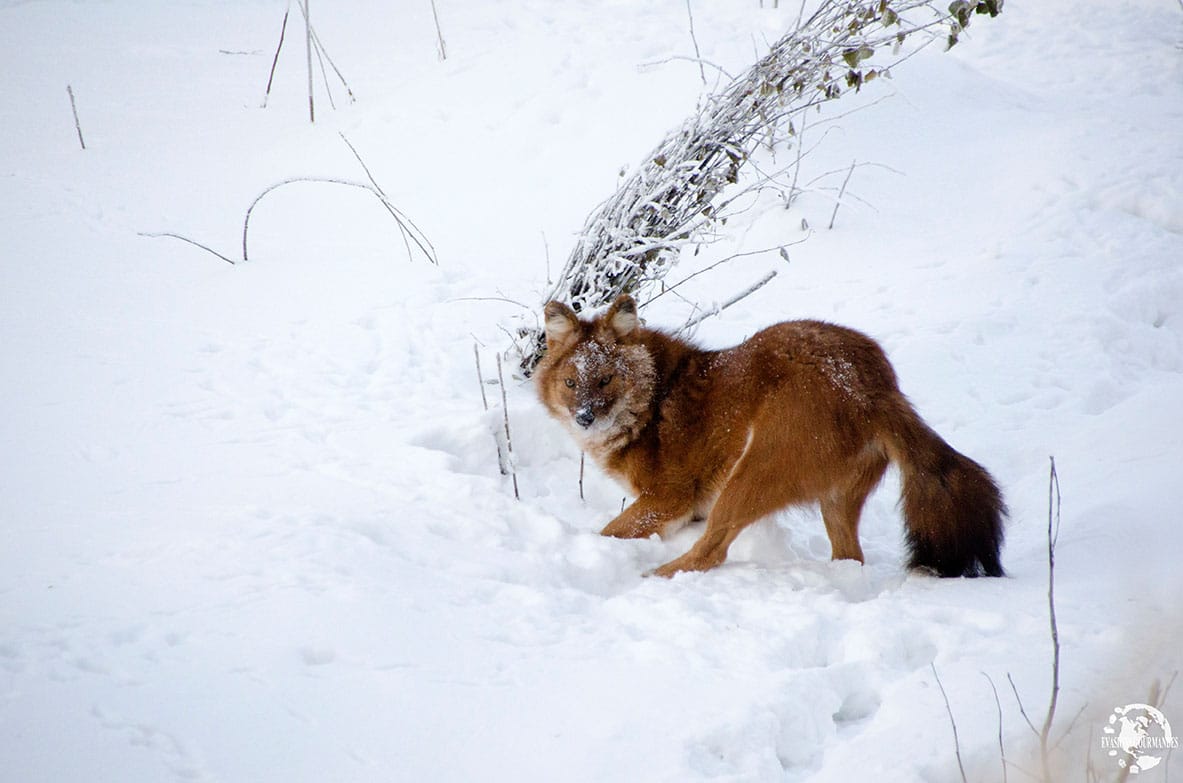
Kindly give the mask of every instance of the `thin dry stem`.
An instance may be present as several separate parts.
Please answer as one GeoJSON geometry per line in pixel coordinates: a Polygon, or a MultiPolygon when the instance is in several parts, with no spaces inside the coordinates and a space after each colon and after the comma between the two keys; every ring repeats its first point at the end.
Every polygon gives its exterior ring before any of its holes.
{"type": "Polygon", "coordinates": [[[488,412],[489,408],[485,391],[484,386],[485,385],[481,368],[479,348],[475,342],[473,348],[476,369],[482,402],[484,411],[488,412]]]}
{"type": "Polygon", "coordinates": [[[946,692],[940,679],[934,663],[930,663],[930,667],[940,690],[946,709],[952,729],[955,749],[955,753],[960,774],[963,783],[967,783],[967,779],[961,756],[957,724],[956,724],[946,692]]]}
{"type": "Polygon", "coordinates": [[[497,362],[498,381],[500,385],[503,405],[503,414],[509,465],[514,492],[515,499],[520,500],[519,488],[516,473],[516,469],[513,464],[513,454],[512,441],[508,411],[507,396],[506,389],[503,377],[502,364],[500,353],[496,354],[497,362]]]}
{"type": "Polygon", "coordinates": [[[290,0],[288,6],[285,10],[278,43],[273,58],[266,87],[264,99],[262,106],[266,108],[269,98],[277,65],[279,55],[283,45],[290,11],[290,0]]]}
{"type": "Polygon", "coordinates": [[[179,234],[168,232],[138,232],[139,236],[154,238],[174,238],[195,246],[212,254],[229,264],[234,265],[236,262],[230,258],[201,243],[179,234]]]}
{"type": "MultiPolygon", "coordinates": [[[[479,349],[478,345],[474,342],[473,348],[479,387],[484,410],[488,413],[489,407],[484,387],[485,383],[481,367],[479,349]]],[[[499,440],[494,439],[497,455],[497,460],[499,471],[503,476],[507,474],[506,460],[503,454],[499,440]]]]}
{"type": "Polygon", "coordinates": [[[705,320],[720,313],[753,293],[776,277],[777,273],[774,269],[758,281],[739,293],[722,303],[692,318],[680,327],[678,332],[685,332],[705,320]]]}
{"type": "Polygon", "coordinates": [[[700,49],[695,32],[693,15],[691,5],[691,0],[686,0],[686,6],[689,22],[689,31],[700,73],[701,80],[704,87],[708,84],[705,74],[705,70],[702,62],[700,49]]]}
{"type": "Polygon", "coordinates": [[[77,134],[80,144],[81,149],[85,150],[86,146],[84,141],[76,106],[75,98],[73,93],[72,86],[68,84],[67,89],[77,134]]]}
{"type": "Polygon", "coordinates": [[[313,27],[312,32],[313,42],[319,53],[327,61],[337,77],[341,82],[352,104],[356,99],[349,84],[321,41],[317,31],[313,27]]]}
{"type": "MultiPolygon", "coordinates": [[[[414,228],[414,224],[409,221],[404,214],[395,207],[376,184],[369,184],[338,178],[294,177],[283,180],[268,187],[253,200],[246,211],[244,218],[242,236],[242,247],[243,261],[249,261],[248,239],[250,220],[254,209],[265,196],[278,188],[297,183],[313,183],[341,185],[364,190],[374,195],[394,218],[400,229],[406,232],[408,227],[414,228]]],[[[414,232],[408,232],[412,239],[433,263],[438,263],[434,255],[434,250],[419,231],[415,228],[414,232]]]]}
{"type": "Polygon", "coordinates": [[[644,307],[667,294],[675,293],[678,288],[689,281],[722,265],[738,258],[759,255],[774,252],[778,252],[788,262],[787,248],[800,244],[808,240],[808,235],[807,237],[775,247],[737,253],[731,255],[714,262],[694,272],[670,286],[663,285],[661,291],[639,306],[644,307]]]}
{"type": "Polygon", "coordinates": [[[331,86],[328,80],[324,54],[322,49],[317,42],[315,34],[313,36],[313,49],[316,55],[317,61],[328,101],[331,109],[336,110],[336,105],[332,93],[331,86]]]}
{"type": "Polygon", "coordinates": [[[1084,702],[1078,710],[1062,733],[1060,737],[1050,746],[1049,751],[1054,752],[1060,745],[1073,731],[1079,719],[1088,707],[1088,702],[1084,702]]]}
{"type": "Polygon", "coordinates": [[[997,735],[1001,762],[1002,774],[1002,779],[1003,783],[1008,783],[1007,763],[1004,743],[1003,714],[997,690],[994,682],[990,676],[984,672],[980,672],[987,680],[991,688],[996,705],[998,720],[998,731],[997,735]]]}
{"type": "Polygon", "coordinates": [[[1021,714],[1027,724],[1033,733],[1038,737],[1039,731],[1034,725],[1025,710],[1023,703],[1011,674],[1008,671],[1007,678],[1010,684],[1021,714]]]}
{"type": "Polygon", "coordinates": [[[851,165],[843,182],[839,191],[830,220],[828,227],[829,231],[833,229],[835,222],[837,213],[840,207],[848,184],[857,164],[857,161],[851,163],[851,165]]]}
{"type": "Polygon", "coordinates": [[[1048,555],[1048,600],[1050,632],[1053,646],[1052,689],[1044,722],[1040,734],[1041,761],[1045,780],[1051,781],[1049,765],[1049,748],[1048,741],[1058,702],[1060,671],[1060,646],[1054,594],[1055,547],[1057,542],[1060,524],[1060,488],[1054,457],[1050,457],[1047,541],[1048,555]]]}
{"type": "Polygon", "coordinates": [[[430,241],[414,222],[396,207],[392,203],[374,177],[371,171],[355,147],[343,133],[338,133],[356,159],[366,175],[383,205],[395,220],[398,226],[407,249],[409,259],[414,259],[408,242],[413,242],[432,264],[439,266],[438,257],[434,247],[430,241]]]}
{"type": "Polygon", "coordinates": [[[306,51],[308,86],[308,95],[310,122],[314,123],[315,119],[315,115],[313,89],[312,42],[312,29],[310,18],[309,0],[302,0],[302,9],[306,25],[306,51]]]}
{"type": "Polygon", "coordinates": [[[434,22],[437,34],[437,50],[438,56],[441,61],[445,61],[447,58],[446,45],[443,36],[435,0],[431,0],[431,5],[434,22]]]}

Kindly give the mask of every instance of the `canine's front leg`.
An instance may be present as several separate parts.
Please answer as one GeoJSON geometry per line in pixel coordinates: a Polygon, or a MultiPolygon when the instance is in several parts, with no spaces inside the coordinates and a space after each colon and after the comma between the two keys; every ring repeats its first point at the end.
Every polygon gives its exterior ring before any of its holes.
{"type": "Polygon", "coordinates": [[[686,503],[652,496],[642,495],[613,520],[607,524],[601,532],[601,535],[620,538],[647,538],[656,533],[663,537],[677,529],[690,520],[692,512],[686,503]]]}

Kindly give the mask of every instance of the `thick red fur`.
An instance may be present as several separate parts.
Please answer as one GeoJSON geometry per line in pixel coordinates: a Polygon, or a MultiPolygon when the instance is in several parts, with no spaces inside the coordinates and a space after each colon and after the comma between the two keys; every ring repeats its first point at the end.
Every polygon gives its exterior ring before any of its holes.
{"type": "Polygon", "coordinates": [[[857,530],[862,507],[892,461],[900,469],[909,566],[945,576],[1003,575],[999,556],[1006,510],[998,487],[985,468],[955,450],[922,421],[898,387],[895,373],[882,350],[871,338],[845,327],[814,321],[792,321],[770,326],[734,348],[711,352],[640,324],[634,301],[626,295],[594,320],[581,320],[567,306],[553,301],[546,308],[547,353],[536,370],[537,393],[547,408],[602,467],[636,494],[636,500],[602,530],[604,535],[623,537],[665,536],[693,519],[707,519],[705,532],[689,552],[656,570],[659,575],[712,568],[723,562],[732,541],[749,524],[790,505],[819,503],[834,559],[864,560],[857,530]]]}

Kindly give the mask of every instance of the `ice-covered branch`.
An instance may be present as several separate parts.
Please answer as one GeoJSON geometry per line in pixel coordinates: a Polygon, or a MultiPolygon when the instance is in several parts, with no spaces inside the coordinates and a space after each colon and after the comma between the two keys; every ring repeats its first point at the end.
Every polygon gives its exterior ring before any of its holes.
{"type": "MultiPolygon", "coordinates": [[[[859,90],[932,41],[943,38],[951,47],[974,13],[997,15],[1003,0],[957,0],[946,8],[937,7],[940,0],[822,0],[759,61],[716,93],[703,97],[697,113],[664,138],[613,194],[590,215],[561,274],[546,298],[567,302],[576,312],[605,305],[621,293],[640,294],[662,279],[686,244],[704,241],[732,214],[733,190],[756,189],[766,183],[758,173],[751,184],[748,163],[760,145],[778,134],[793,136],[810,108],[837,98],[850,89],[859,90]]],[[[529,374],[545,347],[538,328],[522,326],[515,337],[522,370],[529,374]]]]}

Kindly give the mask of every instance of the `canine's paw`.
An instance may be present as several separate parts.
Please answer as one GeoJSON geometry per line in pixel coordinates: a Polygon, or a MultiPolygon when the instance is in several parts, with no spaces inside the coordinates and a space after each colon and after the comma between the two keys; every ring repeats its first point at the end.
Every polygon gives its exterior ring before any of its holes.
{"type": "Polygon", "coordinates": [[[645,526],[634,521],[615,519],[603,528],[601,536],[628,539],[636,539],[647,538],[657,532],[650,526],[645,526]]]}
{"type": "Polygon", "coordinates": [[[705,557],[691,550],[682,556],[659,567],[653,571],[653,575],[668,578],[682,572],[696,572],[707,571],[720,565],[725,559],[725,552],[720,555],[714,552],[709,552],[705,557]]]}
{"type": "Polygon", "coordinates": [[[713,566],[688,561],[683,557],[674,560],[659,567],[650,572],[652,575],[665,578],[670,578],[681,572],[703,571],[707,570],[713,566]]]}
{"type": "Polygon", "coordinates": [[[646,572],[645,572],[644,576],[648,577],[653,576],[665,578],[671,578],[681,571],[678,568],[674,567],[674,563],[671,562],[659,567],[646,572]]]}

